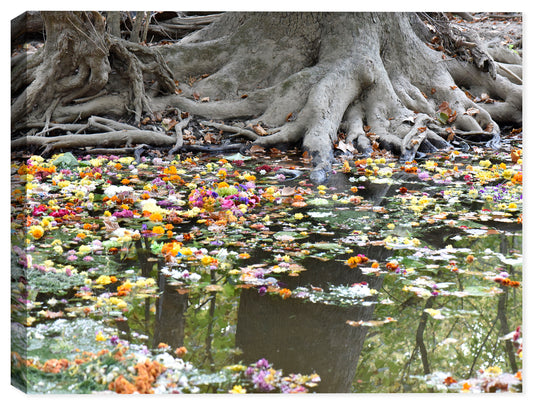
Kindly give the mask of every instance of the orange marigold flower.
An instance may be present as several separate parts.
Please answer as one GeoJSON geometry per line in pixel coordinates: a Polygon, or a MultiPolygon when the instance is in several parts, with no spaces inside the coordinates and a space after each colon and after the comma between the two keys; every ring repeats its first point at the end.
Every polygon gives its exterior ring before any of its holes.
{"type": "Polygon", "coordinates": [[[165,233],[165,229],[161,226],[155,226],[152,230],[153,233],[159,235],[163,235],[165,233]]]}
{"type": "Polygon", "coordinates": [[[130,180],[128,179],[122,179],[121,182],[123,185],[126,185],[130,184],[130,180]]]}
{"type": "Polygon", "coordinates": [[[158,222],[162,221],[162,215],[158,213],[153,213],[149,215],[149,220],[153,222],[158,222]]]}
{"type": "Polygon", "coordinates": [[[157,349],[165,349],[169,347],[169,345],[163,342],[160,342],[157,347],[159,348],[157,349]]]}
{"type": "Polygon", "coordinates": [[[288,299],[292,294],[291,290],[286,288],[279,290],[279,295],[284,299],[288,299]]]}
{"type": "Polygon", "coordinates": [[[386,268],[390,271],[394,271],[399,267],[398,263],[394,262],[389,262],[386,264],[386,268]]]}
{"type": "Polygon", "coordinates": [[[473,262],[475,258],[474,256],[469,254],[466,258],[466,262],[468,263],[472,263],[473,262]]]}
{"type": "Polygon", "coordinates": [[[347,259],[345,263],[351,267],[355,267],[360,264],[365,263],[369,260],[368,259],[366,256],[359,254],[359,255],[351,257],[348,259],[347,259]]]}
{"type": "Polygon", "coordinates": [[[186,347],[183,346],[178,348],[175,351],[176,356],[180,358],[182,358],[187,354],[187,350],[186,347]]]}
{"type": "Polygon", "coordinates": [[[108,389],[115,392],[119,394],[132,394],[136,391],[136,387],[130,382],[122,375],[118,376],[114,381],[109,384],[108,389]]]}
{"type": "Polygon", "coordinates": [[[471,387],[471,385],[467,382],[465,382],[462,387],[462,391],[465,392],[469,391],[471,387]]]}
{"type": "Polygon", "coordinates": [[[453,377],[449,376],[444,380],[444,384],[449,386],[450,385],[454,383],[458,383],[457,382],[453,377]]]}
{"type": "Polygon", "coordinates": [[[92,229],[92,225],[88,223],[86,223],[83,225],[83,229],[86,230],[90,230],[92,229]]]}

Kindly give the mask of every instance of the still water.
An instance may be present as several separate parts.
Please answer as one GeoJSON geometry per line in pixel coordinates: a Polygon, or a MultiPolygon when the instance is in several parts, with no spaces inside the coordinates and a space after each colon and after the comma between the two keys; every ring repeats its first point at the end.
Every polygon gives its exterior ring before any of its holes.
{"type": "Polygon", "coordinates": [[[305,162],[281,155],[184,157],[174,162],[148,157],[141,163],[119,157],[29,160],[13,165],[13,232],[12,273],[12,351],[31,363],[23,372],[17,359],[12,365],[14,384],[34,392],[93,392],[118,388],[117,378],[128,370],[98,356],[82,363],[79,355],[125,347],[139,359],[157,360],[168,369],[150,383],[156,392],[236,392],[237,387],[248,392],[288,392],[284,380],[252,373],[248,366],[262,361],[291,378],[291,389],[314,392],[416,392],[459,391],[467,380],[471,389],[488,390],[479,373],[512,376],[505,389],[522,384],[514,377],[521,368],[520,337],[513,333],[521,326],[522,234],[521,163],[505,152],[491,153],[479,150],[468,153],[447,153],[404,164],[383,157],[340,164],[323,186],[311,184],[305,162]],[[67,359],[51,371],[42,366],[51,360],[67,359]],[[27,189],[27,202],[18,201],[15,189],[27,189]]]}

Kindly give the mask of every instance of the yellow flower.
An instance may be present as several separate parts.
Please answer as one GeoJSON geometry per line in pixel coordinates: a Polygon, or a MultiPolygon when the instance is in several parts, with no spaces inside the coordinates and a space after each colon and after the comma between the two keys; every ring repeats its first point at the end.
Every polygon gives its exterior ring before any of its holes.
{"type": "Polygon", "coordinates": [[[91,248],[89,246],[85,245],[81,246],[80,245],[78,252],[81,254],[87,254],[91,252],[91,248]]]}
{"type": "Polygon", "coordinates": [[[104,275],[100,275],[95,281],[96,284],[102,285],[106,285],[111,283],[111,280],[110,276],[104,275]]]}
{"type": "Polygon", "coordinates": [[[234,394],[244,394],[246,393],[246,389],[245,389],[240,385],[235,385],[229,392],[229,393],[234,394]]]}
{"type": "Polygon", "coordinates": [[[40,239],[44,234],[44,228],[38,225],[36,226],[31,226],[29,229],[29,234],[35,239],[40,239]]]}
{"type": "Polygon", "coordinates": [[[204,255],[201,260],[201,262],[202,264],[207,266],[208,265],[213,261],[213,258],[207,255],[204,255]]]}
{"type": "Polygon", "coordinates": [[[234,372],[244,371],[248,368],[246,366],[239,364],[235,364],[237,365],[232,365],[225,367],[228,369],[234,372]]]}
{"type": "Polygon", "coordinates": [[[108,340],[107,339],[107,337],[103,335],[104,334],[100,331],[99,331],[95,338],[95,340],[100,342],[108,340]]]}
{"type": "Polygon", "coordinates": [[[153,222],[158,222],[162,221],[162,215],[159,213],[153,213],[149,216],[149,220],[153,222]]]}
{"type": "Polygon", "coordinates": [[[117,307],[118,308],[125,308],[127,307],[127,303],[123,300],[119,298],[115,297],[110,297],[109,299],[109,303],[117,307]]]}
{"type": "Polygon", "coordinates": [[[497,376],[501,374],[502,372],[501,368],[497,366],[490,366],[485,370],[486,374],[493,376],[497,376]]]}
{"type": "Polygon", "coordinates": [[[159,235],[163,235],[165,233],[165,229],[161,226],[155,226],[152,230],[152,232],[159,235]]]}
{"type": "Polygon", "coordinates": [[[302,213],[296,213],[295,215],[294,213],[294,217],[296,220],[300,220],[304,217],[302,213]]]}

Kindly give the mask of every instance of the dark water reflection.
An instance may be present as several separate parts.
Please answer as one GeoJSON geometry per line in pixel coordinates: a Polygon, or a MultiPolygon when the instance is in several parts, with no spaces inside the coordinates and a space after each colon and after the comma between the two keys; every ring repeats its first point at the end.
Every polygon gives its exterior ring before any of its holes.
{"type": "MultiPolygon", "coordinates": [[[[238,354],[231,360],[248,364],[265,357],[276,369],[282,368],[285,373],[318,373],[322,379],[317,389],[321,392],[350,392],[368,330],[365,326],[349,326],[346,321],[367,321],[372,319],[376,304],[370,301],[363,305],[339,306],[308,302],[296,299],[283,299],[277,295],[261,295],[256,288],[242,289],[236,301],[236,326],[227,324],[226,333],[235,333],[234,342],[238,354]]],[[[154,348],[161,341],[178,348],[186,343],[187,317],[191,315],[190,296],[169,283],[164,276],[159,274],[160,295],[156,301],[153,340],[154,348]]],[[[300,286],[310,286],[327,291],[332,285],[351,285],[355,283],[367,283],[369,288],[378,290],[382,288],[383,276],[363,275],[358,268],[350,269],[340,260],[323,261],[310,257],[301,260],[300,264],[307,269],[295,277],[281,277],[280,284],[292,290],[300,286]]],[[[416,175],[401,173],[395,176],[398,181],[394,185],[386,184],[364,183],[358,194],[375,206],[383,205],[388,197],[397,193],[398,188],[405,187],[411,190],[421,190],[425,184],[416,181],[416,175]]],[[[444,247],[448,239],[462,233],[457,227],[432,228],[420,236],[426,244],[439,248],[444,247]]],[[[331,242],[346,236],[346,232],[330,223],[314,221],[318,227],[330,226],[328,236],[310,233],[311,242],[331,242]]],[[[356,252],[384,263],[392,254],[391,250],[378,246],[367,245],[356,252]]],[[[331,178],[328,186],[341,191],[349,189],[353,185],[343,173],[331,178]]],[[[213,340],[221,333],[214,330],[212,321],[205,331],[206,352],[211,361],[213,340]]],[[[251,253],[252,260],[257,263],[272,257],[274,253],[256,248],[251,253]]],[[[217,292],[210,292],[211,298],[210,315],[213,316],[217,300],[217,292]]],[[[509,250],[506,236],[502,235],[501,250],[506,254],[509,250]]],[[[495,224],[513,231],[521,229],[518,225],[495,224]]],[[[433,191],[430,186],[424,190],[431,195],[433,191]]],[[[369,224],[361,222],[361,228],[369,224]]]]}

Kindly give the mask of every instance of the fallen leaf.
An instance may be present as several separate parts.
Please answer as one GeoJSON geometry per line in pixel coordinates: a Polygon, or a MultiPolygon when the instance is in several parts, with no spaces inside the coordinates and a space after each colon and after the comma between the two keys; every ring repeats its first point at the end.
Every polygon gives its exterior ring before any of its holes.
{"type": "Polygon", "coordinates": [[[352,143],[351,142],[347,143],[341,140],[336,147],[338,149],[346,153],[348,152],[353,153],[355,152],[355,149],[352,143]]]}
{"type": "Polygon", "coordinates": [[[295,194],[296,192],[296,191],[295,187],[285,187],[280,191],[282,196],[291,196],[295,194]]]}
{"type": "Polygon", "coordinates": [[[222,291],[223,289],[223,287],[215,284],[216,285],[207,285],[205,288],[206,291],[209,292],[215,292],[222,291]]]}
{"type": "Polygon", "coordinates": [[[265,136],[269,134],[268,133],[261,125],[258,124],[253,126],[253,129],[255,133],[261,136],[265,136]]]}
{"type": "Polygon", "coordinates": [[[251,152],[249,153],[264,153],[265,151],[265,150],[262,146],[258,145],[252,145],[249,151],[251,152]]]}

